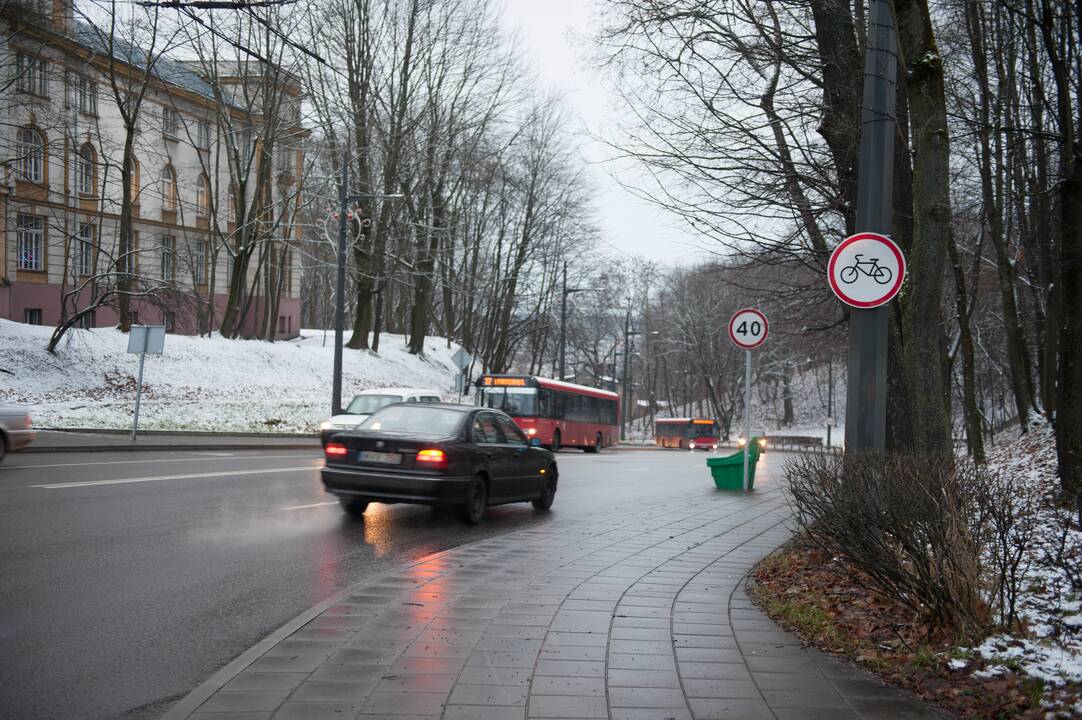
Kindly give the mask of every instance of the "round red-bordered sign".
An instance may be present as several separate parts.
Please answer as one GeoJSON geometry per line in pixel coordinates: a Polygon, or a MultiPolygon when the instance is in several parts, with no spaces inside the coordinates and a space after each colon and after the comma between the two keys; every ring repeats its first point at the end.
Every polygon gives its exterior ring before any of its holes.
{"type": "Polygon", "coordinates": [[[862,232],[848,237],[834,249],[828,263],[828,281],[833,292],[843,302],[855,308],[874,308],[886,303],[896,296],[904,282],[906,271],[906,261],[900,249],[892,239],[878,233],[862,232]]]}
{"type": "Polygon", "coordinates": [[[746,308],[737,311],[731,318],[728,325],[728,333],[733,343],[742,349],[749,350],[759,347],[766,340],[769,330],[767,318],[761,311],[753,308],[746,308]]]}

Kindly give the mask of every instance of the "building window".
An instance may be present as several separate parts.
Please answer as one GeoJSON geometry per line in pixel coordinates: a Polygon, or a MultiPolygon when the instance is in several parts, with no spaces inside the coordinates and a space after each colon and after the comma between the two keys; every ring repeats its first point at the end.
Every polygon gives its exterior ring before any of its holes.
{"type": "Polygon", "coordinates": [[[43,183],[44,169],[44,144],[41,133],[36,129],[29,127],[20,127],[17,133],[17,148],[16,171],[27,180],[36,183],[43,183]]]}
{"type": "Polygon", "coordinates": [[[197,217],[208,217],[208,182],[205,176],[201,175],[197,180],[196,195],[196,213],[197,217]]]}
{"type": "Polygon", "coordinates": [[[278,333],[283,335],[287,333],[288,321],[289,320],[288,316],[280,315],[278,319],[278,333]]]}
{"type": "Polygon", "coordinates": [[[205,120],[197,120],[196,144],[198,148],[204,149],[208,149],[210,145],[210,124],[205,120]]]}
{"type": "Polygon", "coordinates": [[[277,154],[277,168],[280,173],[292,175],[294,168],[294,149],[287,146],[279,146],[277,154]]]}
{"type": "Polygon", "coordinates": [[[229,223],[237,223],[237,208],[235,188],[230,186],[228,197],[227,219],[229,223]]]}
{"type": "Polygon", "coordinates": [[[88,223],[80,226],[76,236],[73,256],[73,268],[75,276],[89,276],[93,274],[94,240],[94,225],[88,223]]]}
{"type": "Polygon", "coordinates": [[[96,324],[96,311],[91,311],[82,315],[79,320],[79,327],[83,329],[92,329],[96,324]]]}
{"type": "Polygon", "coordinates": [[[161,239],[161,280],[168,282],[172,282],[175,278],[175,270],[176,242],[174,237],[164,235],[161,239]]]}
{"type": "Polygon", "coordinates": [[[24,323],[31,325],[43,325],[43,319],[42,310],[39,308],[24,308],[24,323]]]}
{"type": "Polygon", "coordinates": [[[287,296],[292,294],[293,288],[292,257],[292,250],[287,250],[286,254],[284,271],[285,275],[285,291],[287,296]]]}
{"type": "Polygon", "coordinates": [[[44,269],[44,232],[45,218],[41,216],[18,214],[17,219],[17,270],[40,271],[44,269]]]}
{"type": "Polygon", "coordinates": [[[140,173],[140,167],[139,163],[135,157],[131,157],[129,163],[129,190],[131,202],[133,205],[133,214],[136,214],[139,202],[140,184],[139,171],[140,173]]]}
{"type": "Polygon", "coordinates": [[[192,257],[192,264],[193,280],[196,285],[205,285],[207,282],[207,264],[206,241],[203,239],[197,239],[194,243],[192,257]]]}
{"type": "Polygon", "coordinates": [[[16,57],[16,86],[18,90],[46,97],[48,96],[48,67],[46,61],[42,58],[19,52],[16,57]]]}
{"type": "Polygon", "coordinates": [[[174,212],[177,210],[177,192],[175,172],[171,165],[166,165],[162,170],[161,176],[162,188],[162,207],[163,211],[174,212]]]}
{"type": "Polygon", "coordinates": [[[78,81],[79,110],[83,113],[96,116],[98,111],[97,88],[96,83],[86,77],[80,76],[78,81]]]}
{"type": "Polygon", "coordinates": [[[174,332],[175,324],[175,313],[170,311],[162,311],[162,324],[165,328],[166,333],[170,333],[174,332]]]}
{"type": "Polygon", "coordinates": [[[95,153],[93,146],[89,143],[85,143],[79,149],[76,160],[76,176],[77,192],[83,194],[92,194],[94,191],[94,184],[95,153]]]}
{"type": "Polygon", "coordinates": [[[171,138],[178,138],[181,121],[179,113],[171,107],[163,107],[162,112],[162,130],[164,135],[171,138]]]}
{"type": "Polygon", "coordinates": [[[132,232],[131,246],[126,249],[122,248],[121,262],[120,266],[125,274],[130,275],[135,275],[138,271],[138,252],[139,240],[138,233],[132,232]]]}

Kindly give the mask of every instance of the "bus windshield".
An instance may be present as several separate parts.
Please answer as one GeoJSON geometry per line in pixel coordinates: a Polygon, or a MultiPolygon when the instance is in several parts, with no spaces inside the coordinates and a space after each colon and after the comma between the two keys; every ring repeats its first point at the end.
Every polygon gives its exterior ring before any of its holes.
{"type": "Polygon", "coordinates": [[[487,407],[501,410],[514,417],[526,417],[537,416],[537,388],[509,387],[484,387],[483,392],[483,405],[487,407]]]}
{"type": "Polygon", "coordinates": [[[691,426],[688,435],[693,438],[708,437],[718,437],[718,427],[716,423],[707,424],[701,423],[696,423],[691,426]]]}

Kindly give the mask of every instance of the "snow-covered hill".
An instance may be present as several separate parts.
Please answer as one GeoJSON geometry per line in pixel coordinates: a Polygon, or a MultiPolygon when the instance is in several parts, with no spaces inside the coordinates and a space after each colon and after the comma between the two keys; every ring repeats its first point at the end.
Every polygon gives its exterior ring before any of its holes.
{"type": "MultiPolygon", "coordinates": [[[[310,432],[330,414],[333,359],[333,335],[306,329],[297,340],[273,342],[167,335],[163,356],[147,356],[139,427],[143,429],[310,432]]],[[[32,406],[36,427],[128,428],[132,419],[139,356],[126,354],[127,336],[114,329],[72,330],[54,356],[44,350],[52,329],[0,320],[0,400],[32,406]]],[[[458,347],[440,338],[429,338],[424,358],[408,354],[402,335],[382,335],[380,355],[348,349],[344,351],[343,395],[347,402],[351,393],[371,387],[406,386],[433,388],[453,400],[454,367],[449,359],[458,347]]]]}

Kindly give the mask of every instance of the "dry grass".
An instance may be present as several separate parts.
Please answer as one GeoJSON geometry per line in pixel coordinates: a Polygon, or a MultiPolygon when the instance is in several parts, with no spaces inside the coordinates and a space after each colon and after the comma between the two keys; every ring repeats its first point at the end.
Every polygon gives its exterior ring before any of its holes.
{"type": "Polygon", "coordinates": [[[908,606],[886,598],[868,589],[875,585],[854,566],[803,543],[795,541],[759,564],[749,591],[755,602],[776,622],[802,637],[806,642],[832,654],[842,656],[876,674],[891,685],[901,687],[962,717],[989,720],[1004,718],[1042,718],[1042,711],[1038,704],[1044,687],[1041,683],[1016,674],[985,680],[974,678],[969,673],[949,670],[950,659],[970,659],[972,668],[980,666],[981,660],[952,656],[953,646],[948,633],[929,636],[923,619],[908,606]]]}

